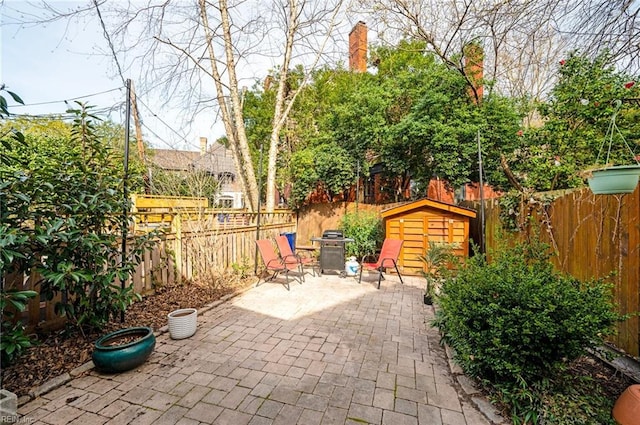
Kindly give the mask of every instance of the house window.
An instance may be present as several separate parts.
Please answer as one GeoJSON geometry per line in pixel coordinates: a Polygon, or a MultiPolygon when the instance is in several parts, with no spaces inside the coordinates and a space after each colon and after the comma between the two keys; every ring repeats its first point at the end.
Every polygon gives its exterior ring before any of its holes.
{"type": "Polygon", "coordinates": [[[222,197],[218,199],[216,203],[218,208],[227,209],[233,208],[234,206],[234,199],[231,197],[222,197]]]}
{"type": "Polygon", "coordinates": [[[235,179],[235,177],[234,173],[228,172],[222,172],[218,173],[218,181],[222,184],[229,184],[234,183],[235,179]]]}
{"type": "Polygon", "coordinates": [[[367,177],[363,182],[364,202],[366,204],[375,204],[375,178],[371,177],[367,177]]]}

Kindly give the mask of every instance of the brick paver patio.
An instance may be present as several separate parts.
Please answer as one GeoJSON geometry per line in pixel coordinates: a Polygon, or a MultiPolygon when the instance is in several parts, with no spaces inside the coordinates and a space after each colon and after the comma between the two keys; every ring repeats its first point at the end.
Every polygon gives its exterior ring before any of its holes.
{"type": "Polygon", "coordinates": [[[354,279],[328,275],[313,277],[308,276],[304,284],[292,283],[290,292],[278,283],[265,283],[199,315],[197,334],[186,340],[171,340],[167,332],[158,336],[155,351],[147,362],[137,370],[115,375],[100,374],[94,370],[20,407],[21,421],[52,424],[211,424],[228,425],[296,424],[459,425],[491,424],[451,376],[444,350],[439,345],[439,334],[427,324],[433,317],[433,308],[422,304],[422,279],[406,278],[403,286],[394,275],[384,281],[380,290],[376,290],[373,274],[360,284],[354,279]]]}

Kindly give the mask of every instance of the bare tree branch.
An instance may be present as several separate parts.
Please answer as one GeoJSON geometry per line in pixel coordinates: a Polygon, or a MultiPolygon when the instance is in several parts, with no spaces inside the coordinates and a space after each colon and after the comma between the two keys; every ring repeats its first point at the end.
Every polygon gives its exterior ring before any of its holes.
{"type": "Polygon", "coordinates": [[[291,60],[295,50],[296,43],[306,39],[312,38],[317,26],[323,22],[327,25],[324,36],[319,47],[311,50],[316,54],[310,66],[311,69],[315,68],[323,54],[327,43],[333,32],[338,14],[342,9],[342,1],[338,0],[335,4],[327,3],[322,8],[306,11],[306,9],[314,7],[314,3],[306,0],[287,0],[286,4],[282,4],[282,10],[286,32],[285,48],[282,63],[279,70],[279,81],[276,96],[267,167],[267,177],[266,210],[271,211],[275,210],[276,166],[282,129],[298,95],[306,84],[311,73],[306,73],[301,83],[292,93],[288,93],[289,89],[288,83],[291,60]]]}
{"type": "Polygon", "coordinates": [[[594,57],[607,48],[616,64],[631,71],[640,68],[640,26],[638,18],[640,4],[631,0],[575,0],[571,1],[551,0],[534,1],[524,0],[355,0],[359,13],[367,13],[372,23],[380,23],[378,29],[379,38],[385,43],[394,44],[401,38],[407,37],[424,40],[432,51],[446,64],[462,73],[470,83],[461,60],[464,46],[472,42],[481,42],[485,50],[485,80],[492,83],[488,87],[507,95],[526,96],[535,99],[541,99],[549,89],[559,60],[570,50],[577,50],[594,57]]]}

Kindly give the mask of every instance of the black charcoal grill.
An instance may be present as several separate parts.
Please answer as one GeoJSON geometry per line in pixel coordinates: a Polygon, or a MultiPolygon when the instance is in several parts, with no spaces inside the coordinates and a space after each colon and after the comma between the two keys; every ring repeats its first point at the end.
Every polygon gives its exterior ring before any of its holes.
{"type": "Polygon", "coordinates": [[[340,273],[344,273],[345,263],[345,246],[346,242],[352,242],[354,239],[346,238],[341,230],[327,230],[322,233],[322,238],[317,238],[314,240],[320,242],[320,256],[319,260],[321,273],[324,273],[328,270],[334,270],[340,273]]]}

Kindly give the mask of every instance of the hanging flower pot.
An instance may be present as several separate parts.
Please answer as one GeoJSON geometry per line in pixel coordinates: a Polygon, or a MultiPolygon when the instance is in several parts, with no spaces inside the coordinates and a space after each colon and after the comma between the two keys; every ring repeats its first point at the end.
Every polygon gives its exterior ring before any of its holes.
{"type": "MultiPolygon", "coordinates": [[[[614,133],[616,132],[637,164],[627,165],[607,166],[595,169],[589,172],[588,183],[591,190],[594,194],[621,194],[634,192],[640,177],[640,162],[638,162],[633,151],[616,125],[616,117],[622,104],[620,100],[615,101],[616,109],[612,116],[610,125],[600,151],[602,153],[608,138],[608,148],[605,161],[608,165],[611,155],[614,133]]],[[[600,158],[600,152],[597,157],[600,158]]]]}
{"type": "Polygon", "coordinates": [[[591,171],[591,175],[588,179],[588,183],[591,190],[594,194],[613,194],[630,193],[634,192],[638,183],[640,176],[640,165],[625,165],[621,166],[615,166],[591,171]]]}
{"type": "Polygon", "coordinates": [[[176,310],[168,314],[168,324],[170,336],[173,339],[182,339],[187,338],[195,334],[197,326],[197,309],[193,308],[182,309],[176,310]]]}
{"type": "Polygon", "coordinates": [[[155,336],[152,329],[148,327],[133,327],[119,330],[105,335],[96,341],[92,357],[95,367],[103,372],[114,373],[123,372],[134,368],[145,362],[155,347],[155,336]]]}

